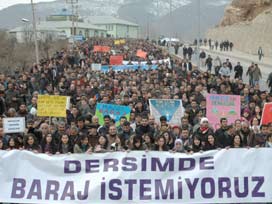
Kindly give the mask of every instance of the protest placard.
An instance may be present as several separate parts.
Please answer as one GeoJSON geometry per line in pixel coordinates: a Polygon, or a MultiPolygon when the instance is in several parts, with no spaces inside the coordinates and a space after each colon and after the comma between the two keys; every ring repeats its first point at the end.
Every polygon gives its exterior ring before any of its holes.
{"type": "Polygon", "coordinates": [[[122,65],[123,60],[123,56],[121,55],[116,55],[114,56],[110,56],[110,65],[122,65]]]}
{"type": "Polygon", "coordinates": [[[108,46],[103,46],[97,45],[96,47],[95,45],[93,51],[96,52],[108,52],[112,49],[108,46]]]}
{"type": "Polygon", "coordinates": [[[272,123],[272,103],[265,103],[264,106],[262,114],[261,125],[266,125],[270,123],[272,123]]]}
{"type": "Polygon", "coordinates": [[[147,54],[148,53],[142,50],[137,50],[137,52],[136,56],[140,57],[138,58],[146,59],[147,54]]]}
{"type": "Polygon", "coordinates": [[[25,117],[15,117],[11,118],[3,118],[3,129],[5,134],[12,133],[24,133],[25,129],[25,117]]]}
{"type": "Polygon", "coordinates": [[[66,117],[67,99],[67,97],[65,96],[46,95],[45,95],[39,95],[38,98],[37,109],[38,107],[38,116],[43,117],[66,117]]]}
{"type": "Polygon", "coordinates": [[[106,115],[109,115],[111,118],[115,120],[116,126],[119,126],[120,124],[120,120],[122,116],[125,116],[129,122],[131,109],[129,106],[123,106],[108,104],[98,103],[96,106],[96,115],[99,119],[99,124],[102,125],[104,124],[104,119],[102,118],[106,115]]]}
{"type": "Polygon", "coordinates": [[[160,118],[161,116],[165,116],[167,118],[167,122],[170,124],[175,125],[180,125],[181,123],[181,119],[184,115],[184,109],[181,100],[169,99],[150,99],[149,102],[151,115],[155,117],[155,121],[158,123],[160,123],[160,118]]]}
{"type": "Polygon", "coordinates": [[[212,124],[213,128],[217,129],[220,128],[220,118],[227,118],[229,124],[234,123],[236,119],[240,119],[240,96],[234,95],[226,95],[208,94],[206,98],[207,103],[206,104],[207,114],[206,114],[208,119],[209,119],[210,124],[212,124]]]}

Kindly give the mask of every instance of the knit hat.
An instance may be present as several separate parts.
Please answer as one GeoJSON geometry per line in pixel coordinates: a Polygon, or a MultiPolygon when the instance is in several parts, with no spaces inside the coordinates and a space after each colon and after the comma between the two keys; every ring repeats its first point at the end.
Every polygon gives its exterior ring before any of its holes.
{"type": "Polygon", "coordinates": [[[209,122],[208,118],[204,117],[202,119],[201,117],[200,124],[203,124],[205,122],[209,122]]]}

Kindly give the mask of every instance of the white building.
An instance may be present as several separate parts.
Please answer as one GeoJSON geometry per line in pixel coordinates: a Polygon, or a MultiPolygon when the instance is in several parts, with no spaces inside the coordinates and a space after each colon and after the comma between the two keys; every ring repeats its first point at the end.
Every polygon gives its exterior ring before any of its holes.
{"type": "MultiPolygon", "coordinates": [[[[85,22],[77,16],[70,14],[67,10],[63,9],[60,14],[54,14],[47,17],[45,21],[37,22],[37,30],[38,40],[55,39],[66,39],[72,37],[73,35],[85,38],[92,37],[108,37],[106,36],[117,38],[139,38],[139,27],[138,25],[125,20],[120,19],[110,16],[95,16],[88,18],[85,22]]],[[[25,22],[24,25],[11,30],[8,32],[16,38],[18,42],[23,42],[35,39],[34,38],[32,24],[29,22],[25,22]]]]}
{"type": "MultiPolygon", "coordinates": [[[[13,29],[9,31],[10,34],[15,38],[16,38],[19,43],[34,41],[34,36],[33,29],[32,25],[28,25],[24,26],[20,26],[13,29]]],[[[54,28],[46,27],[45,27],[38,25],[37,28],[37,34],[38,40],[44,41],[48,39],[52,40],[61,38],[61,34],[59,30],[54,28]]]]}
{"type": "Polygon", "coordinates": [[[117,18],[110,16],[93,16],[88,18],[88,22],[89,22],[94,25],[99,26],[99,27],[107,30],[107,34],[112,37],[117,38],[139,38],[139,25],[128,21],[117,18]]]}
{"type": "MultiPolygon", "coordinates": [[[[62,14],[56,14],[48,16],[45,21],[37,22],[37,30],[38,40],[44,40],[48,38],[55,39],[65,39],[69,38],[74,35],[77,36],[82,36],[85,38],[98,36],[101,37],[106,37],[108,32],[104,28],[85,22],[81,19],[68,13],[64,10],[62,14]],[[72,21],[74,17],[74,22],[72,21]],[[73,31],[74,28],[74,33],[73,31]]],[[[34,39],[32,23],[27,22],[22,26],[18,27],[11,30],[8,32],[16,38],[18,42],[24,42],[28,40],[32,40],[34,39]]]]}
{"type": "Polygon", "coordinates": [[[74,35],[80,35],[85,37],[85,38],[97,36],[102,37],[106,37],[107,34],[106,29],[93,25],[89,23],[81,22],[74,22],[74,26],[72,21],[45,21],[41,22],[37,25],[44,27],[56,28],[57,30],[68,38],[72,36],[73,34],[72,29],[73,31],[73,26],[74,28],[74,35]]]}

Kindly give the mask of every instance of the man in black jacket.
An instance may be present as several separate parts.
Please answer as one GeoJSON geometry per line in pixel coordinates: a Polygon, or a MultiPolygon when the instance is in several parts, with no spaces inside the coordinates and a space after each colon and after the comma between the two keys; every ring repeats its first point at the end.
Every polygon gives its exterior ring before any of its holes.
{"type": "Polygon", "coordinates": [[[215,134],[217,142],[219,143],[221,147],[226,147],[225,144],[225,134],[228,129],[228,122],[227,118],[221,118],[220,121],[220,128],[215,131],[215,134]]]}
{"type": "Polygon", "coordinates": [[[190,48],[189,46],[187,52],[188,54],[188,59],[191,60],[193,53],[193,49],[190,45],[190,48]]]}
{"type": "Polygon", "coordinates": [[[240,64],[240,62],[238,62],[236,66],[234,68],[235,75],[235,79],[242,79],[243,73],[243,68],[240,64]]]}
{"type": "Polygon", "coordinates": [[[187,58],[188,50],[188,49],[185,45],[183,48],[183,58],[186,59],[187,58]]]}
{"type": "Polygon", "coordinates": [[[154,137],[155,129],[151,127],[148,123],[148,118],[147,116],[143,116],[141,122],[141,123],[136,129],[136,136],[140,136],[141,137],[145,134],[147,133],[153,135],[154,137]]]}
{"type": "Polygon", "coordinates": [[[206,70],[211,72],[213,63],[212,62],[213,60],[209,54],[208,57],[206,60],[205,64],[207,68],[208,69],[206,70]]]}

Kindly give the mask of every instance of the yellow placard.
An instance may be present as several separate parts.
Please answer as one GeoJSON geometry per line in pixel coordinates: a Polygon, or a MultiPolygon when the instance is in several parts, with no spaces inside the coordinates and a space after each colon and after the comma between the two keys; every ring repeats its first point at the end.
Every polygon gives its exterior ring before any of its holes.
{"type": "Polygon", "coordinates": [[[38,116],[43,117],[66,117],[67,98],[66,96],[43,95],[39,95],[38,98],[37,108],[38,110],[38,116]]]}
{"type": "Polygon", "coordinates": [[[126,40],[125,39],[121,39],[119,40],[115,40],[114,43],[115,45],[119,45],[127,43],[126,42],[126,40]]]}
{"type": "Polygon", "coordinates": [[[116,45],[120,45],[120,40],[115,40],[114,43],[116,45]]]}
{"type": "Polygon", "coordinates": [[[120,42],[120,44],[125,44],[126,42],[126,40],[124,39],[119,40],[120,42]]]}

